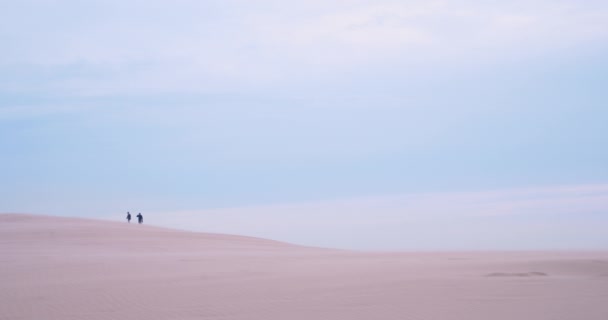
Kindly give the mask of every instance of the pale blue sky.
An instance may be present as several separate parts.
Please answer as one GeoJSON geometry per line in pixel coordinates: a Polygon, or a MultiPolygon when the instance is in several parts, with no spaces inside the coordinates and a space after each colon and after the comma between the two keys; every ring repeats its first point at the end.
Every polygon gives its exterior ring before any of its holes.
{"type": "MultiPolygon", "coordinates": [[[[60,215],[121,218],[125,211],[151,213],[160,224],[183,227],[184,212],[199,219],[188,224],[192,229],[243,233],[303,243],[358,248],[414,248],[411,238],[377,240],[369,245],[378,212],[375,207],[357,211],[357,218],[370,228],[341,226],[334,211],[325,227],[319,227],[319,217],[301,209],[326,204],[325,211],[335,207],[334,200],[360,203],[361,199],[432,194],[439,199],[452,199],[453,195],[472,194],[481,202],[487,192],[524,192],[532,197],[539,190],[551,191],[533,216],[527,210],[501,225],[517,231],[542,217],[547,222],[538,248],[608,247],[608,233],[583,235],[588,228],[608,229],[608,204],[598,205],[607,196],[608,172],[608,4],[604,1],[421,1],[135,1],[40,1],[3,1],[0,10],[0,212],[29,212],[60,215]],[[280,204],[290,207],[289,220],[301,223],[298,235],[241,228],[242,217],[285,221],[259,210],[280,204]],[[561,225],[551,215],[564,196],[579,199],[559,213],[561,225]],[[219,208],[243,208],[234,220],[216,219],[219,208]],[[320,230],[333,230],[347,238],[319,237],[320,230]],[[568,242],[561,237],[567,224],[576,228],[568,242]],[[593,200],[580,196],[580,190],[596,189],[593,200]]],[[[459,231],[481,239],[502,227],[496,219],[484,233],[465,223],[459,231]]],[[[493,247],[535,248],[535,244],[505,236],[493,247]]],[[[428,241],[430,233],[419,235],[420,248],[441,248],[441,241],[428,241]]],[[[453,223],[454,218],[438,215],[432,223],[453,223]]],[[[404,220],[415,209],[400,202],[402,213],[404,220]]],[[[464,239],[452,248],[474,247],[475,242],[464,239]]],[[[431,211],[418,198],[415,213],[431,211]]],[[[452,208],[447,203],[444,212],[471,210],[468,206],[452,208]]],[[[339,206],[345,222],[355,213],[339,206]]],[[[434,225],[415,224],[418,233],[434,225]]],[[[510,197],[504,196],[500,206],[508,206],[510,197]]],[[[275,228],[290,229],[289,223],[275,228]]]]}

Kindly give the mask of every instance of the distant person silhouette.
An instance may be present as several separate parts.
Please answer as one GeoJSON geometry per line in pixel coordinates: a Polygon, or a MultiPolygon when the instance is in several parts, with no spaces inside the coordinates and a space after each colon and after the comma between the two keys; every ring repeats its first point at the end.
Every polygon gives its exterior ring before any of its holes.
{"type": "Polygon", "coordinates": [[[127,214],[126,218],[128,223],[130,223],[131,217],[131,216],[130,212],[127,212],[127,214]]]}
{"type": "Polygon", "coordinates": [[[141,224],[143,223],[143,215],[142,217],[141,213],[138,213],[137,217],[138,219],[138,223],[141,224]]]}

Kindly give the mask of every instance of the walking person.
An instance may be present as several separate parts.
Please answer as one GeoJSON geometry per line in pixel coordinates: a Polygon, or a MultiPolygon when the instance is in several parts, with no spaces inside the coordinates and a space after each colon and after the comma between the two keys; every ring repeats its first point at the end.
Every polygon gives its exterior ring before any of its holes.
{"type": "Polygon", "coordinates": [[[130,223],[131,217],[131,216],[130,212],[127,212],[127,214],[126,218],[128,223],[130,223]]]}
{"type": "Polygon", "coordinates": [[[138,213],[137,217],[138,219],[138,223],[141,224],[143,223],[143,215],[142,217],[141,213],[138,213]]]}

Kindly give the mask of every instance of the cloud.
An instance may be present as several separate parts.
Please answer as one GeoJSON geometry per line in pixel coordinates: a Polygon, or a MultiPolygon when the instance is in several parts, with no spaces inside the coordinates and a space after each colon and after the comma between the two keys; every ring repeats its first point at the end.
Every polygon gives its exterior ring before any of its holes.
{"type": "Polygon", "coordinates": [[[362,198],[338,201],[193,211],[147,213],[152,224],[198,231],[251,235],[309,245],[355,249],[554,249],[580,248],[595,249],[608,247],[608,238],[603,231],[608,225],[608,184],[593,185],[555,186],[475,192],[413,194],[362,198]]]}
{"type": "Polygon", "coordinates": [[[5,120],[9,120],[26,119],[36,117],[59,114],[71,114],[92,109],[92,106],[76,105],[25,105],[21,106],[17,105],[11,105],[9,106],[0,106],[0,121],[5,120]]]}
{"type": "Polygon", "coordinates": [[[571,1],[514,1],[503,3],[460,0],[456,1],[365,1],[343,2],[297,1],[279,5],[269,1],[258,2],[254,5],[246,1],[210,2],[201,3],[189,1],[166,2],[112,1],[82,3],[73,1],[55,2],[21,2],[8,5],[2,16],[2,31],[0,37],[11,48],[0,53],[2,65],[34,65],[61,69],[67,66],[84,65],[91,69],[106,70],[110,76],[100,76],[97,72],[53,81],[47,84],[56,90],[89,90],[95,93],[176,91],[181,92],[211,92],[237,88],[255,90],[290,83],[296,83],[377,68],[406,71],[418,68],[432,68],[481,60],[497,64],[503,57],[552,54],[556,51],[583,44],[590,45],[603,41],[608,35],[608,6],[571,1]]]}

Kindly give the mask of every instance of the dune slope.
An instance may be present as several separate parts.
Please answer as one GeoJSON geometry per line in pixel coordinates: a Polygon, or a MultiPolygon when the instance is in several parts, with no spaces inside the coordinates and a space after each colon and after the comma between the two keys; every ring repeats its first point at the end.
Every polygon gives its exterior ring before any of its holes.
{"type": "Polygon", "coordinates": [[[382,253],[362,253],[302,247],[264,239],[226,235],[185,232],[132,224],[81,219],[5,214],[0,216],[0,319],[282,319],[461,319],[466,320],[499,319],[570,319],[605,320],[608,314],[608,252],[510,252],[382,253]]]}

